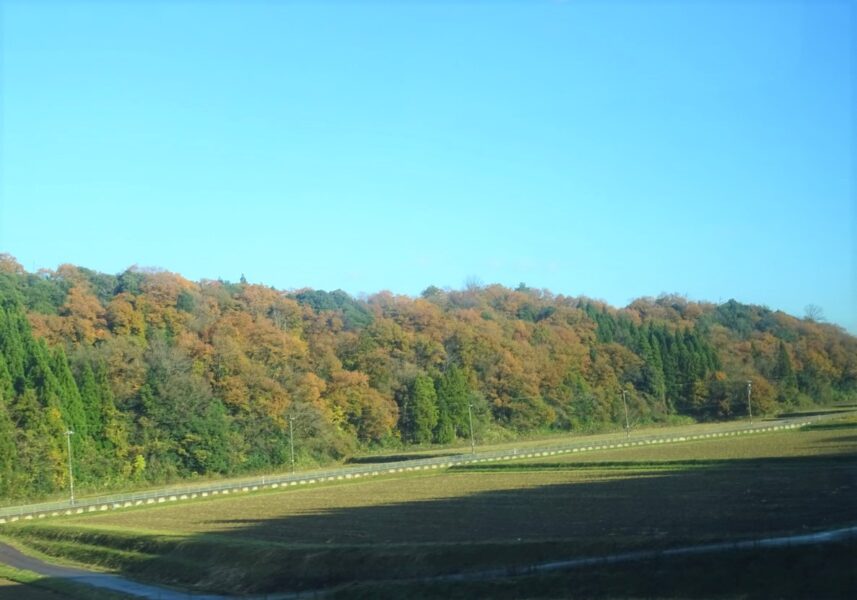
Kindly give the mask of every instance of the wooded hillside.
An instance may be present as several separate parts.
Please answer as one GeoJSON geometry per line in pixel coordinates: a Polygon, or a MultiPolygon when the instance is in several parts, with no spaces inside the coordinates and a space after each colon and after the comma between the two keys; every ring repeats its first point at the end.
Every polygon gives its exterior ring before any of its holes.
{"type": "Polygon", "coordinates": [[[304,463],[347,456],[361,446],[444,443],[469,436],[468,406],[481,440],[537,430],[586,430],[623,423],[622,389],[634,423],[664,421],[679,415],[700,419],[723,419],[747,414],[747,381],[752,381],[753,414],[857,398],[857,339],[836,327],[733,301],[720,304],[690,302],[679,296],[640,299],[621,310],[585,297],[566,297],[526,287],[473,286],[459,292],[428,287],[418,299],[383,292],[358,300],[341,291],[280,291],[260,285],[214,281],[192,282],[170,272],[132,268],[113,276],[70,265],[29,274],[9,255],[0,255],[0,497],[36,497],[67,487],[65,431],[71,429],[77,481],[94,490],[131,480],[164,481],[196,474],[231,473],[278,468],[288,462],[288,416],[293,420],[299,458],[304,463]]]}

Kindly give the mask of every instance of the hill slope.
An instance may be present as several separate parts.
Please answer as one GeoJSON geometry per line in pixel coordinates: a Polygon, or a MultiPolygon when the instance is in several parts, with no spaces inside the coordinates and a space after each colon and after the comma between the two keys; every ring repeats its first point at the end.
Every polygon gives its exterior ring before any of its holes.
{"type": "Polygon", "coordinates": [[[690,302],[679,296],[641,299],[620,310],[589,298],[560,296],[522,286],[514,290],[495,285],[448,292],[430,286],[418,299],[383,292],[358,301],[341,291],[279,291],[260,285],[214,281],[191,282],[173,273],[132,268],[113,276],[70,265],[27,274],[11,256],[0,255],[0,496],[41,496],[66,486],[65,430],[71,429],[78,481],[93,488],[131,479],[156,481],[207,473],[228,473],[276,467],[288,461],[288,415],[292,417],[300,461],[345,456],[361,445],[444,442],[469,435],[469,407],[479,436],[485,437],[537,430],[582,430],[624,421],[623,389],[632,421],[664,421],[677,414],[704,420],[746,415],[748,380],[754,413],[857,398],[857,340],[838,328],[731,301],[721,305],[690,302]]]}

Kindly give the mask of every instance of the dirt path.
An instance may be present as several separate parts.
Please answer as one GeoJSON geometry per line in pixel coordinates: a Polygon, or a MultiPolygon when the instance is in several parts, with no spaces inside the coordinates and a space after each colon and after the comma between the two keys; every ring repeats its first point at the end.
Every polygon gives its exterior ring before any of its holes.
{"type": "Polygon", "coordinates": [[[64,579],[137,597],[155,600],[231,600],[232,597],[227,596],[181,592],[162,587],[135,582],[116,575],[92,572],[82,569],[51,564],[24,554],[9,545],[0,543],[0,562],[12,567],[33,572],[47,577],[64,579]]]}

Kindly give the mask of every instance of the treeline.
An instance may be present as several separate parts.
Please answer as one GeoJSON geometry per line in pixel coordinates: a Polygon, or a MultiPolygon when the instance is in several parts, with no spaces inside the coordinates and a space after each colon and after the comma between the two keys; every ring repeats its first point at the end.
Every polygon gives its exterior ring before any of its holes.
{"type": "Polygon", "coordinates": [[[418,299],[383,292],[358,300],[341,291],[304,290],[284,292],[246,282],[188,281],[173,273],[133,268],[114,276],[64,264],[55,271],[25,272],[12,257],[0,254],[0,497],[34,497],[67,488],[67,434],[70,430],[77,482],[90,489],[108,488],[131,480],[156,482],[208,474],[228,474],[278,468],[289,462],[289,418],[294,430],[298,460],[305,464],[347,456],[361,447],[445,443],[468,438],[472,422],[478,440],[501,439],[524,431],[584,431],[624,423],[623,389],[633,423],[664,421],[678,415],[702,419],[723,419],[747,414],[747,382],[752,381],[753,414],[857,398],[857,340],[838,328],[731,301],[721,305],[690,302],[680,296],[641,299],[620,310],[593,299],[565,297],[526,287],[474,286],[458,291],[428,287],[418,299]]]}

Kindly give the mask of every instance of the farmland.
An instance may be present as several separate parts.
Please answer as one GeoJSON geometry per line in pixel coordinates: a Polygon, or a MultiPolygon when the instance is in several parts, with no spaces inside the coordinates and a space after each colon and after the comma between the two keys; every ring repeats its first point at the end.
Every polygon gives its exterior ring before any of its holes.
{"type": "MultiPolygon", "coordinates": [[[[735,539],[753,539],[839,527],[857,522],[857,420],[845,418],[797,431],[598,452],[570,456],[459,467],[447,470],[235,497],[10,526],[4,531],[39,552],[115,570],[143,579],[198,588],[239,593],[344,586],[356,595],[376,596],[407,583],[391,584],[389,580],[501,567],[515,567],[568,557],[605,555],[632,549],[664,548],[735,539]],[[384,584],[352,583],[356,580],[387,580],[384,584]]],[[[529,589],[562,590],[568,578],[556,574],[536,578],[529,589]]],[[[489,583],[470,583],[456,588],[494,596],[489,583]]],[[[826,561],[829,565],[853,561],[853,545],[826,561]]],[[[777,553],[768,553],[761,571],[775,573],[777,553]]],[[[596,593],[601,569],[592,572],[590,596],[596,593]]],[[[438,584],[437,595],[448,595],[450,584],[438,584]]]]}

